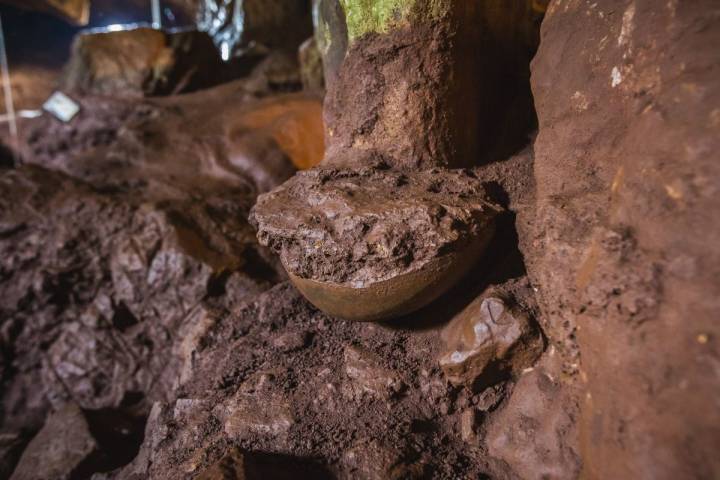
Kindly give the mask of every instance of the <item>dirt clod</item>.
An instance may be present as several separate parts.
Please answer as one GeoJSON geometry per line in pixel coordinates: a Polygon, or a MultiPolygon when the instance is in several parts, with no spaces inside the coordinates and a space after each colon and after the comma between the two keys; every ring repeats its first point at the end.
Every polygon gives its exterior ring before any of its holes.
{"type": "Polygon", "coordinates": [[[498,209],[488,202],[481,182],[466,171],[447,171],[435,170],[407,173],[391,170],[381,162],[358,169],[323,167],[300,173],[270,193],[260,196],[251,214],[251,221],[257,227],[259,242],[278,252],[286,270],[302,278],[362,287],[420,269],[431,260],[462,248],[487,228],[498,209]]]}

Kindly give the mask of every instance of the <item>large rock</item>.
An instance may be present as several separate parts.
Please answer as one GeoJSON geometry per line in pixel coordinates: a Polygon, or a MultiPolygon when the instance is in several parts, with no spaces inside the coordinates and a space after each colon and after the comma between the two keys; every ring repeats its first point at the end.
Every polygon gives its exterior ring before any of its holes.
{"type": "Polygon", "coordinates": [[[83,413],[76,404],[68,404],[56,412],[50,415],[45,425],[27,446],[10,480],[64,480],[88,473],[81,471],[82,465],[98,448],[98,444],[91,434],[89,427],[83,413]]]}
{"type": "Polygon", "coordinates": [[[217,203],[209,209],[197,207],[198,196],[189,203],[143,199],[143,192],[102,194],[82,182],[45,169],[27,166],[1,173],[0,188],[1,263],[0,301],[3,353],[3,403],[5,425],[36,429],[49,402],[58,406],[71,399],[85,408],[110,408],[139,393],[162,396],[174,388],[191,360],[177,357],[192,355],[192,348],[172,348],[175,341],[171,332],[180,331],[192,339],[188,322],[197,323],[196,306],[216,289],[222,289],[223,272],[242,272],[251,256],[262,262],[253,249],[253,236],[248,225],[217,203]],[[224,234],[217,230],[219,224],[226,227],[224,234]]]}
{"type": "Polygon", "coordinates": [[[720,36],[717,1],[659,2],[651,0],[580,2],[552,1],[542,28],[542,43],[532,65],[532,79],[540,127],[535,149],[537,208],[532,228],[520,233],[529,273],[538,290],[546,320],[545,331],[566,358],[565,370],[584,386],[580,419],[583,472],[589,478],[710,478],[720,476],[720,460],[714,447],[720,442],[720,414],[716,401],[720,377],[710,373],[716,369],[720,286],[720,254],[715,246],[720,240],[720,163],[716,154],[720,149],[720,84],[717,80],[720,36]]]}
{"type": "Polygon", "coordinates": [[[129,30],[113,32],[79,34],[74,41],[71,57],[61,81],[63,88],[73,93],[121,96],[147,96],[186,92],[220,83],[224,78],[224,68],[218,52],[207,34],[193,31],[169,33],[144,27],[129,30]]]}
{"type": "Polygon", "coordinates": [[[363,286],[420,268],[431,260],[451,250],[460,248],[489,228],[496,211],[486,200],[482,184],[465,172],[426,171],[406,174],[390,170],[383,163],[358,170],[327,167],[299,173],[281,187],[259,198],[251,217],[258,227],[258,236],[261,242],[279,252],[285,266],[291,273],[306,278],[363,286]]]}
{"type": "Polygon", "coordinates": [[[405,314],[418,309],[439,296],[472,267],[493,234],[493,221],[498,209],[487,201],[482,183],[468,172],[433,170],[404,173],[392,170],[381,160],[361,168],[324,167],[299,173],[280,187],[259,197],[250,219],[257,226],[260,243],[276,251],[294,283],[316,306],[329,314],[356,320],[377,320],[405,314]]]}

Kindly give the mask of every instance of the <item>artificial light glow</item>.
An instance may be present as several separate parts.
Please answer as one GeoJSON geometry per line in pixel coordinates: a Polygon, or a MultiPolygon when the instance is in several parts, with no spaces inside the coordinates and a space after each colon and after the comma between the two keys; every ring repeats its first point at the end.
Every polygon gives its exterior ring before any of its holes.
{"type": "Polygon", "coordinates": [[[125,26],[121,24],[111,24],[113,25],[109,25],[106,27],[106,31],[110,32],[114,32],[121,31],[125,29],[125,26]]]}

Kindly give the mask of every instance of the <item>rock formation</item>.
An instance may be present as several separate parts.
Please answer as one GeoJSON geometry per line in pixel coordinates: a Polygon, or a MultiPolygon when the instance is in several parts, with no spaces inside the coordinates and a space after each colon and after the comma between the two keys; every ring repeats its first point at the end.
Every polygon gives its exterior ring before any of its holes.
{"type": "Polygon", "coordinates": [[[224,77],[223,65],[219,53],[205,33],[192,31],[175,33],[168,33],[148,28],[138,28],[130,30],[102,33],[82,34],[77,36],[72,48],[72,54],[61,82],[63,88],[70,92],[80,95],[151,96],[185,92],[209,87],[222,81],[224,77]]]}
{"type": "Polygon", "coordinates": [[[571,1],[552,1],[543,24],[541,46],[533,62],[533,88],[539,121],[539,133],[535,146],[536,208],[527,212],[531,227],[520,231],[530,276],[539,291],[546,333],[566,358],[565,371],[581,383],[580,443],[584,474],[591,478],[708,478],[718,475],[720,465],[712,447],[720,436],[720,418],[712,400],[718,390],[718,377],[709,374],[717,325],[720,261],[714,245],[720,237],[718,181],[720,164],[717,160],[720,86],[717,80],[720,34],[717,5],[711,1],[693,3],[609,0],[590,4],[571,1]]]}

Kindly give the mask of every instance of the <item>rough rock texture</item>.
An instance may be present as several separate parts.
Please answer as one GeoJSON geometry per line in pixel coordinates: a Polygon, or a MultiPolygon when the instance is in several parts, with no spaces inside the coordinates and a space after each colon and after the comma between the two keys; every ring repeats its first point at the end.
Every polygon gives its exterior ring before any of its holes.
{"type": "MultiPolygon", "coordinates": [[[[131,195],[99,193],[87,185],[57,173],[34,167],[24,167],[3,174],[0,185],[3,199],[13,200],[0,202],[2,263],[0,267],[2,304],[3,384],[3,424],[32,427],[32,415],[43,415],[48,403],[60,405],[70,398],[85,408],[116,408],[137,392],[163,398],[180,376],[173,351],[174,331],[187,336],[186,329],[198,322],[198,304],[234,272],[265,266],[255,246],[251,229],[239,219],[239,208],[209,196],[201,203],[176,200],[153,201],[136,191],[131,195]]],[[[251,290],[263,288],[259,282],[251,290]]]]}
{"type": "Polygon", "coordinates": [[[67,480],[89,474],[83,471],[82,466],[98,448],[98,444],[91,434],[90,430],[83,413],[77,405],[71,403],[64,406],[49,416],[45,425],[27,446],[10,480],[67,480]]]}
{"type": "MultiPolygon", "coordinates": [[[[418,330],[416,318],[414,328],[344,321],[324,315],[309,305],[289,283],[282,283],[236,307],[228,316],[221,316],[201,335],[190,375],[173,400],[156,404],[149,416],[145,443],[136,460],[113,478],[187,479],[217,466],[234,446],[245,452],[274,453],[276,466],[297,464],[326,471],[336,478],[476,478],[494,471],[507,476],[507,467],[496,467],[479,449],[478,444],[463,440],[462,418],[469,407],[481,412],[491,412],[512,389],[513,380],[503,379],[482,394],[451,386],[444,379],[436,359],[440,349],[438,329],[418,330]],[[313,334],[303,347],[287,351],[273,347],[274,339],[308,331],[313,334]]],[[[521,279],[499,286],[505,295],[513,295],[531,310],[532,295],[526,283],[521,279]]],[[[417,315],[437,321],[445,320],[447,305],[417,315]]]]}
{"type": "MultiPolygon", "coordinates": [[[[438,326],[448,321],[491,284],[501,284],[495,294],[511,299],[532,316],[537,315],[532,288],[524,278],[509,210],[497,215],[498,233],[490,245],[487,261],[441,301],[391,325],[361,324],[328,317],[314,309],[286,282],[266,291],[267,285],[278,280],[256,243],[247,244],[250,263],[226,277],[210,274],[213,256],[194,257],[203,243],[190,242],[192,256],[174,241],[190,234],[174,220],[192,218],[193,230],[213,241],[213,251],[224,252],[223,236],[244,231],[244,217],[256,189],[222,164],[211,170],[202,155],[183,157],[167,145],[198,153],[202,144],[217,145],[216,121],[244,116],[248,136],[255,125],[241,110],[228,109],[227,117],[203,113],[219,110],[204,93],[142,104],[143,115],[130,114],[113,129],[123,131],[102,146],[91,147],[92,131],[112,115],[97,109],[97,121],[71,126],[53,124],[56,140],[37,138],[38,162],[61,168],[74,177],[27,166],[2,172],[12,186],[35,170],[44,182],[58,182],[50,198],[74,198],[90,211],[96,202],[136,212],[138,220],[148,219],[157,229],[136,228],[134,220],[114,235],[119,249],[105,249],[95,233],[115,219],[102,213],[94,223],[86,219],[84,210],[48,219],[47,208],[34,207],[40,214],[27,228],[63,244],[62,225],[68,225],[66,236],[83,235],[59,259],[83,252],[87,265],[69,279],[83,278],[83,272],[104,272],[97,288],[109,296],[122,295],[127,307],[100,315],[108,305],[99,300],[81,308],[93,279],[69,285],[71,304],[67,309],[37,317],[59,322],[60,334],[32,347],[43,371],[51,374],[58,364],[63,376],[28,374],[24,383],[57,392],[64,381],[72,387],[71,394],[90,406],[90,428],[131,406],[147,419],[144,436],[127,443],[140,453],[122,457],[124,468],[97,474],[96,479],[191,479],[214,466],[236,446],[257,465],[259,478],[269,478],[276,468],[307,473],[308,478],[407,478],[510,477],[510,468],[487,455],[482,444],[482,425],[513,392],[514,378],[504,378],[480,392],[448,384],[437,362],[442,346],[438,326]],[[146,242],[158,258],[170,256],[181,261],[177,270],[167,267],[167,279],[191,296],[203,296],[180,323],[172,319],[185,304],[164,287],[153,289],[143,251],[146,242]],[[163,364],[152,389],[125,395],[119,407],[96,409],[116,401],[118,392],[163,364]],[[181,121],[165,110],[170,104],[183,115],[198,115],[191,130],[183,130],[181,121]],[[123,260],[105,271],[105,258],[123,260]],[[176,276],[187,264],[194,266],[187,276],[176,276]],[[134,320],[126,311],[146,312],[134,320]],[[179,215],[168,217],[166,207],[179,215]],[[64,140],[69,148],[57,148],[64,140]]],[[[480,177],[494,197],[510,192],[509,209],[519,208],[529,201],[528,177],[531,155],[527,153],[459,176],[469,179],[480,177]]],[[[40,263],[56,255],[54,247],[33,253],[40,263]]],[[[38,429],[49,404],[46,399],[33,417],[38,429]]],[[[1,211],[16,216],[23,202],[13,202],[1,211]]],[[[224,87],[215,94],[226,100],[233,89],[224,87]]],[[[21,382],[11,367],[3,378],[21,382]]],[[[571,408],[562,397],[563,409],[571,408]]]]}
{"type": "Polygon", "coordinates": [[[327,87],[325,118],[328,129],[327,163],[353,152],[379,151],[391,158],[391,163],[402,168],[431,167],[439,165],[468,166],[506,156],[525,143],[524,135],[533,124],[532,99],[526,86],[529,76],[528,63],[537,44],[537,31],[542,12],[541,3],[526,0],[473,2],[451,1],[419,2],[340,0],[320,0],[317,7],[318,24],[316,37],[324,62],[327,87]]]}
{"type": "Polygon", "coordinates": [[[575,479],[580,475],[581,461],[577,447],[577,432],[578,410],[573,391],[568,389],[560,379],[561,367],[556,351],[552,348],[543,360],[534,369],[524,372],[517,382],[509,399],[483,427],[482,437],[489,455],[506,463],[519,479],[575,479]]]}
{"type": "MultiPolygon", "coordinates": [[[[470,2],[455,2],[458,12],[443,4],[444,14],[437,18],[420,21],[412,27],[401,25],[384,33],[370,31],[357,38],[351,38],[347,53],[335,79],[328,84],[325,114],[328,136],[327,162],[333,162],[337,156],[347,157],[350,150],[361,155],[369,150],[381,152],[389,157],[392,164],[405,168],[429,168],[439,165],[466,166],[471,165],[479,150],[476,133],[478,126],[477,110],[473,108],[478,90],[465,87],[476,72],[473,57],[463,56],[471,41],[469,32],[477,30],[468,28],[460,34],[458,24],[468,27],[477,19],[477,9],[470,7],[470,2]],[[461,5],[467,5],[470,11],[464,11],[461,5]],[[445,81],[450,75],[454,82],[445,81]]],[[[362,12],[369,14],[369,8],[362,12]]]]}
{"type": "Polygon", "coordinates": [[[510,308],[503,299],[491,296],[477,299],[443,329],[442,336],[445,345],[439,362],[449,381],[456,385],[463,384],[472,386],[478,381],[482,388],[497,381],[498,377],[511,374],[517,375],[525,368],[532,365],[542,351],[542,338],[525,313],[510,308]]]}
{"type": "MultiPolygon", "coordinates": [[[[158,103],[84,98],[82,112],[68,125],[46,117],[23,123],[24,165],[0,170],[0,394],[0,430],[3,436],[2,468],[11,471],[24,444],[42,425],[49,410],[71,400],[90,412],[104,412],[90,422],[92,429],[131,405],[142,419],[151,401],[170,397],[189,377],[199,340],[220,314],[212,302],[228,308],[267,288],[279,279],[275,260],[255,241],[255,234],[245,219],[257,192],[274,186],[295,171],[288,157],[304,150],[291,141],[302,133],[308,110],[319,119],[319,101],[306,97],[290,96],[258,101],[238,84],[158,103]],[[217,116],[218,104],[223,104],[233,98],[238,105],[217,116]],[[281,124],[284,137],[273,138],[281,124]],[[279,145],[289,145],[287,156],[279,145]]],[[[284,348],[295,348],[289,339],[284,348]]]]}
{"type": "Polygon", "coordinates": [[[715,447],[720,441],[720,415],[716,401],[720,383],[717,373],[720,304],[720,259],[719,184],[720,119],[718,69],[720,62],[720,11],[716,1],[658,2],[651,0],[609,0],[594,2],[564,0],[552,2],[542,28],[542,45],[532,65],[532,80],[541,130],[535,144],[536,208],[531,228],[520,230],[530,277],[539,290],[545,330],[565,359],[565,371],[582,386],[579,423],[584,475],[588,478],[712,478],[720,475],[720,461],[715,447]]]}
{"type": "Polygon", "coordinates": [[[121,96],[149,96],[185,92],[215,85],[224,79],[224,68],[218,52],[207,34],[195,31],[168,33],[147,28],[139,28],[131,30],[114,32],[79,34],[73,44],[71,57],[61,81],[62,88],[77,94],[91,94],[121,96]]]}
{"type": "Polygon", "coordinates": [[[250,219],[257,227],[260,242],[278,252],[286,269],[301,278],[340,283],[360,287],[420,269],[430,261],[453,251],[460,250],[489,226],[498,209],[488,202],[481,182],[469,172],[433,170],[403,173],[390,169],[381,161],[360,169],[324,167],[302,172],[271,192],[259,197],[250,219]]]}
{"type": "Polygon", "coordinates": [[[349,346],[344,349],[345,373],[349,380],[348,384],[349,388],[346,393],[351,396],[363,395],[365,393],[376,396],[385,397],[400,393],[404,386],[397,373],[382,366],[382,359],[372,352],[361,347],[349,346]]]}

